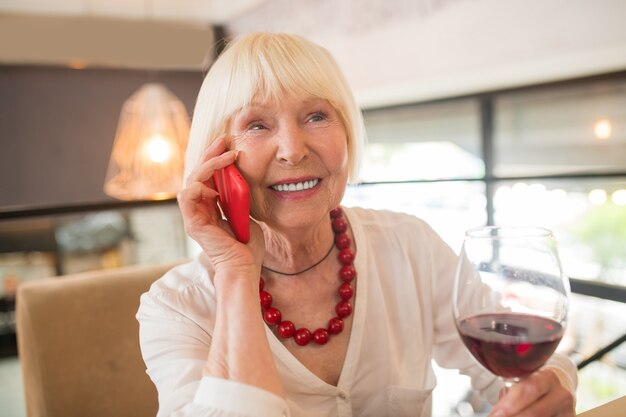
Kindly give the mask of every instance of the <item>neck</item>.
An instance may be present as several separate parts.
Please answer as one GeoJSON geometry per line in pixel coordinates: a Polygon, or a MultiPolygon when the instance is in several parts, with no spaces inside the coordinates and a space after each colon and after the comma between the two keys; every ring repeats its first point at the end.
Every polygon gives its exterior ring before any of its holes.
{"type": "Polygon", "coordinates": [[[289,230],[286,234],[271,228],[264,224],[261,225],[265,238],[265,245],[266,249],[264,261],[264,266],[278,271],[289,272],[295,272],[303,270],[314,264],[324,257],[328,252],[331,245],[334,240],[334,233],[333,233],[329,216],[325,216],[322,220],[313,227],[303,230],[299,229],[295,230],[289,230]]]}

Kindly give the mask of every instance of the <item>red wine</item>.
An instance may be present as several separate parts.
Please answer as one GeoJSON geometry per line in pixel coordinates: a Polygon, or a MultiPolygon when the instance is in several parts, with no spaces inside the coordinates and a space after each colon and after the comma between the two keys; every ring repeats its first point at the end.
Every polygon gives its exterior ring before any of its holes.
{"type": "Polygon", "coordinates": [[[459,332],[464,343],[477,360],[484,366],[493,373],[504,378],[520,378],[528,375],[542,366],[554,351],[563,335],[563,327],[557,322],[547,318],[526,314],[501,313],[478,315],[465,319],[458,324],[459,332]]]}

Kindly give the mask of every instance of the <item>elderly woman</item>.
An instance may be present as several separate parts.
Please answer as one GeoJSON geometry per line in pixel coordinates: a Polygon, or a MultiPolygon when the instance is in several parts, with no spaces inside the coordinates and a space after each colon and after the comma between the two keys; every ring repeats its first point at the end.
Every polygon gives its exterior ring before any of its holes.
{"type": "Polygon", "coordinates": [[[469,354],[457,334],[451,311],[451,288],[456,255],[423,221],[408,215],[354,208],[339,208],[349,177],[354,175],[364,131],[360,112],[336,63],[326,50],[298,36],[282,34],[253,34],[233,42],[212,67],[201,88],[194,114],[186,162],[186,185],[178,198],[187,233],[203,248],[198,259],[171,270],[142,296],[138,314],[142,350],[149,374],[159,391],[159,416],[394,416],[431,416],[431,392],[436,383],[430,359],[471,376],[473,387],[493,404],[493,416],[572,416],[576,374],[572,363],[556,354],[548,365],[503,394],[503,383],[478,365],[469,354]],[[251,237],[247,245],[236,240],[218,207],[213,172],[234,163],[249,185],[251,202],[251,237]]]}

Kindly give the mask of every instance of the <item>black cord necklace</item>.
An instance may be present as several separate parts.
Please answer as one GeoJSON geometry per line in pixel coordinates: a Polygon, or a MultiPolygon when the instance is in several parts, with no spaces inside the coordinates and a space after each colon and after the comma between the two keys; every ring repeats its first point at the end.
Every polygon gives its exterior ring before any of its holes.
{"type": "Polygon", "coordinates": [[[310,270],[314,268],[320,264],[330,255],[334,248],[335,244],[334,240],[333,240],[329,249],[325,255],[321,259],[305,269],[297,272],[290,273],[278,271],[270,268],[262,264],[262,268],[268,271],[281,275],[288,276],[292,276],[301,274],[310,270]]]}

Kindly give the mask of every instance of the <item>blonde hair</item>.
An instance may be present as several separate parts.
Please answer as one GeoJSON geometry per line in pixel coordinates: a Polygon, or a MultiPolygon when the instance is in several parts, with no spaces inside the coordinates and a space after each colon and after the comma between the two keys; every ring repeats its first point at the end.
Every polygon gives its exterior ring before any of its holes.
{"type": "Polygon", "coordinates": [[[336,109],[344,125],[347,135],[349,172],[351,183],[357,180],[359,155],[365,139],[363,120],[347,82],[335,60],[327,50],[297,35],[270,33],[253,33],[232,42],[211,67],[201,86],[194,111],[185,163],[185,178],[194,170],[207,146],[220,135],[225,134],[233,116],[251,103],[254,98],[279,99],[284,92],[325,99],[336,109]]]}

